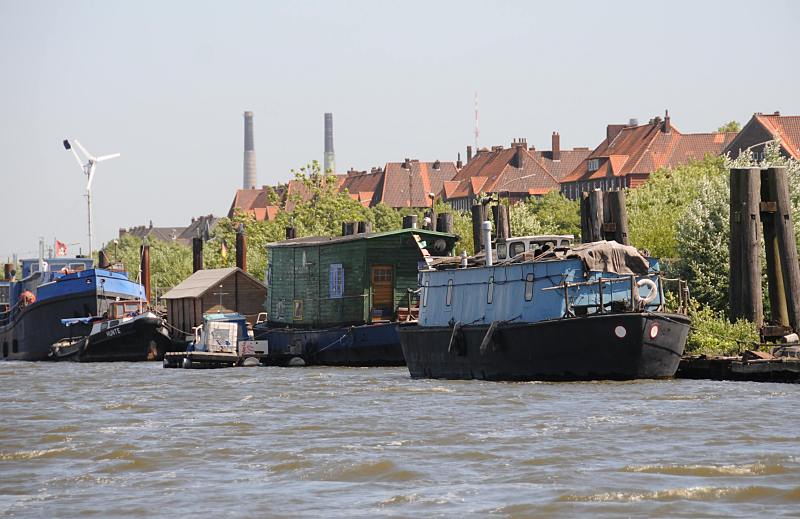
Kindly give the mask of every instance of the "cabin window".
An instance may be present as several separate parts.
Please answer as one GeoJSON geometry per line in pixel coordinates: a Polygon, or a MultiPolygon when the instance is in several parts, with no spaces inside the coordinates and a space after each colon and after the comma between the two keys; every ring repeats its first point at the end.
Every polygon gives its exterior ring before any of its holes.
{"type": "Polygon", "coordinates": [[[393,270],[391,266],[374,266],[372,270],[373,282],[391,282],[393,279],[393,270]]]}
{"type": "Polygon", "coordinates": [[[127,314],[137,312],[139,309],[139,305],[136,303],[126,303],[124,306],[124,313],[127,314]]]}
{"type": "Polygon", "coordinates": [[[504,243],[502,243],[497,245],[497,255],[498,259],[505,259],[507,256],[507,245],[504,243]]]}
{"type": "Polygon", "coordinates": [[[492,304],[493,302],[494,277],[490,275],[487,288],[487,304],[492,304]]]}
{"type": "Polygon", "coordinates": [[[423,292],[423,307],[427,306],[427,302],[429,289],[429,281],[426,280],[424,285],[423,292]]]}
{"type": "Polygon", "coordinates": [[[71,263],[69,266],[69,270],[76,271],[74,272],[80,271],[84,271],[86,267],[84,263],[71,263]]]}
{"type": "Polygon", "coordinates": [[[450,306],[452,302],[453,288],[453,281],[454,280],[450,279],[447,284],[446,295],[446,306],[450,306]]]}
{"type": "Polygon", "coordinates": [[[344,290],[344,270],[342,264],[331,264],[329,272],[329,298],[342,298],[344,290]]]}
{"type": "Polygon", "coordinates": [[[524,242],[516,242],[511,244],[511,257],[514,257],[524,252],[525,250],[525,246],[524,242]]]}
{"type": "Polygon", "coordinates": [[[293,300],[293,320],[303,320],[303,300],[293,300]]]}
{"type": "Polygon", "coordinates": [[[533,297],[534,279],[534,274],[529,272],[526,276],[525,285],[525,291],[524,295],[525,301],[531,301],[533,297]]]}

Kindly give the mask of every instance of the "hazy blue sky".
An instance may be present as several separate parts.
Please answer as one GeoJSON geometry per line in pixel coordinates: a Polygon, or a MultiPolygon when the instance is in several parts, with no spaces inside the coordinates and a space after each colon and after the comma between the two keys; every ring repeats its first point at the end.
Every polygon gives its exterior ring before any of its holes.
{"type": "Polygon", "coordinates": [[[30,256],[36,249],[38,236],[86,245],[84,179],[72,157],[60,146],[63,137],[77,138],[96,155],[121,151],[122,157],[101,165],[94,186],[95,245],[114,238],[119,228],[153,221],[156,226],[185,226],[193,214],[225,214],[242,179],[242,111],[254,110],[259,185],[287,180],[290,169],[323,156],[323,111],[333,111],[338,170],[363,169],[406,158],[454,160],[472,140],[474,91],[480,92],[481,145],[509,144],[515,136],[548,150],[552,130],[560,131],[563,147],[596,146],[604,137],[606,123],[649,119],[669,108],[673,123],[684,132],[710,131],[731,118],[744,122],[756,111],[800,114],[800,74],[798,66],[800,8],[798,2],[553,2],[260,2],[70,1],[48,2],[0,0],[0,143],[3,219],[0,229],[0,260],[15,252],[30,256]]]}

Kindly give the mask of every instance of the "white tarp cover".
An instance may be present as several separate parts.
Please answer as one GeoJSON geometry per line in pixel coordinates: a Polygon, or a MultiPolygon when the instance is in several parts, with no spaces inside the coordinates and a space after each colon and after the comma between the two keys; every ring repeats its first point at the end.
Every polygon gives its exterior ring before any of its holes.
{"type": "Polygon", "coordinates": [[[212,322],[208,322],[208,336],[206,340],[209,352],[218,353],[216,352],[237,353],[237,338],[238,324],[229,322],[212,322]]]}

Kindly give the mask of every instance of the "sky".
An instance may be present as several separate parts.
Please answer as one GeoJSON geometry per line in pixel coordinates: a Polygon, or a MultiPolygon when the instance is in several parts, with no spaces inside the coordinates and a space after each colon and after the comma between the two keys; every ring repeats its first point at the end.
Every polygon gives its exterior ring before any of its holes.
{"type": "Polygon", "coordinates": [[[4,224],[0,225],[0,259],[35,256],[39,238],[71,244],[71,255],[87,247],[85,177],[60,141],[77,138],[95,156],[118,152],[122,157],[99,164],[93,187],[94,247],[117,237],[118,229],[137,225],[186,226],[193,215],[225,215],[242,180],[243,111],[254,111],[258,184],[273,184],[291,179],[290,170],[323,157],[323,112],[333,112],[337,170],[366,169],[406,158],[455,160],[473,140],[475,92],[479,99],[481,146],[507,145],[520,136],[539,149],[549,149],[552,131],[560,132],[562,149],[580,146],[595,148],[604,138],[606,124],[649,119],[669,109],[672,122],[682,132],[709,132],[731,119],[745,123],[755,111],[800,114],[799,37],[800,3],[789,1],[552,2],[512,1],[290,1],[28,1],[0,0],[0,190],[4,224]]]}

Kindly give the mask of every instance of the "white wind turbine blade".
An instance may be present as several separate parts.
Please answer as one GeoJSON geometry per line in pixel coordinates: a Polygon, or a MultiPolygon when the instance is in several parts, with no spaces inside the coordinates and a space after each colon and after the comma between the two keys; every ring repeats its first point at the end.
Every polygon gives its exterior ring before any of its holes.
{"type": "Polygon", "coordinates": [[[66,150],[70,151],[83,171],[84,165],[74,148],[73,149],[68,140],[63,140],[63,144],[66,150]]]}
{"type": "Polygon", "coordinates": [[[114,153],[116,154],[111,154],[98,157],[95,160],[95,162],[99,162],[119,157],[122,154],[118,153],[114,153]]]}
{"type": "Polygon", "coordinates": [[[95,161],[97,159],[89,153],[80,143],[77,139],[73,141],[76,144],[88,159],[95,161]]]}
{"type": "Polygon", "coordinates": [[[88,176],[88,180],[86,188],[87,192],[91,190],[91,185],[94,177],[95,171],[96,166],[94,162],[91,162],[89,166],[87,174],[88,176]]]}

